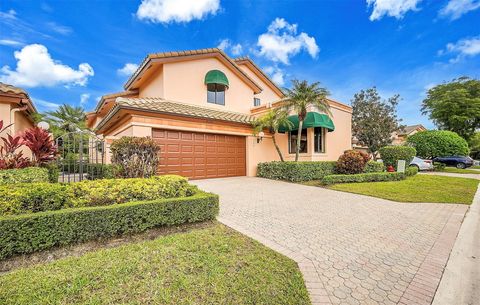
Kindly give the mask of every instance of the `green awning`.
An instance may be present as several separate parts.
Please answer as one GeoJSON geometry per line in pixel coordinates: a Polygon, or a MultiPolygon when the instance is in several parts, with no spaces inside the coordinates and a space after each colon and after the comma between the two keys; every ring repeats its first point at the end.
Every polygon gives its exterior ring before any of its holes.
{"type": "Polygon", "coordinates": [[[205,84],[213,84],[211,83],[217,84],[221,84],[227,86],[225,87],[229,87],[229,83],[227,78],[225,74],[222,72],[218,70],[210,70],[205,76],[205,84]]]}
{"type": "MultiPolygon", "coordinates": [[[[305,119],[303,123],[302,129],[310,128],[315,127],[322,127],[326,128],[330,132],[336,130],[333,122],[328,115],[315,112],[308,112],[305,119]]],[[[293,126],[291,129],[283,127],[279,128],[279,132],[282,132],[298,130],[299,122],[298,115],[292,115],[287,118],[292,122],[293,126]]]]}

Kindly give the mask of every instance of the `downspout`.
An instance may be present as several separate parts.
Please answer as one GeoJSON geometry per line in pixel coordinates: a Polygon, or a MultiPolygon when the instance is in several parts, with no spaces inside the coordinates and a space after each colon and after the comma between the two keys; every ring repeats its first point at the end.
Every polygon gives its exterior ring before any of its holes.
{"type": "Polygon", "coordinates": [[[10,130],[12,137],[14,134],[14,130],[15,116],[14,116],[16,112],[20,111],[24,111],[28,109],[28,107],[26,104],[25,106],[18,108],[11,109],[10,114],[10,121],[11,127],[10,125],[10,130]]]}

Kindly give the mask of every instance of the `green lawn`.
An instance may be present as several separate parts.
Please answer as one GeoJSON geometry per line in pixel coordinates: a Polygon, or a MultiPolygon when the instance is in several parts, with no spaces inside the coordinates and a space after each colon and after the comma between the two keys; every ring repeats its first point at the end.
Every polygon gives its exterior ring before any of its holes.
{"type": "Polygon", "coordinates": [[[478,166],[473,166],[469,168],[473,169],[480,169],[480,166],[476,165],[478,166]]]}
{"type": "Polygon", "coordinates": [[[446,167],[443,169],[438,171],[441,172],[453,173],[466,174],[480,174],[480,171],[469,169],[458,169],[454,167],[446,167]]]}
{"type": "Polygon", "coordinates": [[[0,304],[162,304],[311,304],[300,272],[295,262],[220,224],[214,224],[209,227],[188,232],[169,235],[153,240],[89,253],[82,256],[62,259],[54,262],[17,270],[0,277],[0,304]]]}
{"type": "Polygon", "coordinates": [[[427,175],[419,174],[401,181],[361,183],[356,183],[336,184],[329,187],[334,190],[349,192],[387,199],[402,202],[426,202],[471,204],[478,185],[479,181],[475,179],[427,175]]]}

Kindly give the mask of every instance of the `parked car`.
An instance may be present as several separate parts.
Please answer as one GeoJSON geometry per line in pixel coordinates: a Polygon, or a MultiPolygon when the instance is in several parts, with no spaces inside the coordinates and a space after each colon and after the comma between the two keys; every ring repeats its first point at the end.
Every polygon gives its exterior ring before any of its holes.
{"type": "Polygon", "coordinates": [[[415,166],[420,170],[433,170],[434,168],[432,160],[430,160],[422,159],[418,157],[414,157],[410,164],[410,166],[415,166]]]}
{"type": "Polygon", "coordinates": [[[472,166],[474,164],[474,160],[472,158],[465,156],[449,156],[447,157],[437,157],[433,159],[433,162],[439,162],[444,164],[447,166],[453,166],[457,168],[462,169],[472,166]]]}

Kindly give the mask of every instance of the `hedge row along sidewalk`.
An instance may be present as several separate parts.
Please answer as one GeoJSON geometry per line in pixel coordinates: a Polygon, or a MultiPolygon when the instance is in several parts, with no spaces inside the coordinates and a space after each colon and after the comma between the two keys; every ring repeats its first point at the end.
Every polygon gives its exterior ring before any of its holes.
{"type": "Polygon", "coordinates": [[[199,192],[191,197],[163,199],[151,201],[144,201],[105,206],[68,209],[27,214],[0,217],[0,259],[17,254],[29,253],[54,247],[100,238],[110,237],[126,233],[138,233],[157,226],[174,225],[212,220],[219,214],[219,200],[217,195],[203,192],[199,192]]]}

